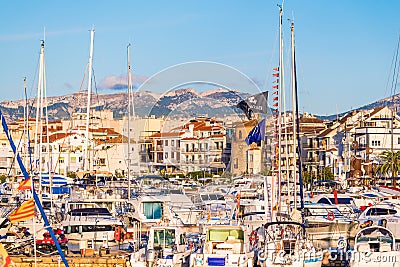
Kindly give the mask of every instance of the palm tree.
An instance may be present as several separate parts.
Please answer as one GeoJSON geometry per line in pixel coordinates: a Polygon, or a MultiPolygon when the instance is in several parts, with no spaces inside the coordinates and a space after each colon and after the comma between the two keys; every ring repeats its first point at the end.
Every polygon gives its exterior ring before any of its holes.
{"type": "Polygon", "coordinates": [[[377,173],[379,173],[387,177],[390,175],[391,176],[393,180],[392,182],[394,187],[396,187],[396,179],[395,177],[397,176],[400,169],[400,151],[390,151],[386,150],[381,153],[378,157],[382,159],[383,163],[378,166],[377,169],[377,173]]]}

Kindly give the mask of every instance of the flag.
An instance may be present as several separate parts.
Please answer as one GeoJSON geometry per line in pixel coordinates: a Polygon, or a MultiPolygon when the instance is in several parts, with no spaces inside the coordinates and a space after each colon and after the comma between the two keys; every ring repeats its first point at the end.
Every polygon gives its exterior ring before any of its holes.
{"type": "Polygon", "coordinates": [[[279,77],[279,73],[275,73],[274,72],[273,77],[279,77]]]}
{"type": "Polygon", "coordinates": [[[278,89],[278,85],[275,85],[271,87],[274,89],[278,89]]]}
{"type": "Polygon", "coordinates": [[[279,79],[275,79],[277,80],[273,81],[273,83],[279,83],[279,79]]]}
{"type": "Polygon", "coordinates": [[[18,190],[28,190],[32,188],[32,185],[31,178],[29,178],[23,181],[19,184],[18,190]]]}
{"type": "Polygon", "coordinates": [[[4,247],[2,243],[0,243],[0,255],[2,259],[1,264],[2,264],[1,267],[4,267],[15,266],[15,265],[12,261],[7,251],[4,247]]]}
{"type": "Polygon", "coordinates": [[[264,118],[263,120],[256,125],[250,132],[246,138],[245,140],[248,146],[249,145],[253,143],[257,143],[264,139],[265,134],[266,122],[264,118]]]}
{"type": "Polygon", "coordinates": [[[335,188],[333,192],[334,193],[334,197],[335,205],[338,205],[338,192],[335,188]]]}
{"type": "Polygon", "coordinates": [[[275,97],[274,96],[273,101],[278,101],[278,97],[275,97]]]}
{"type": "Polygon", "coordinates": [[[251,96],[248,98],[239,102],[237,105],[237,108],[241,109],[246,115],[249,120],[251,119],[254,112],[261,113],[267,113],[268,105],[267,106],[268,95],[268,91],[266,91],[261,93],[251,96]]]}
{"type": "Polygon", "coordinates": [[[274,71],[279,71],[279,67],[275,67],[277,68],[273,68],[274,71]]]}
{"type": "Polygon", "coordinates": [[[278,95],[278,91],[274,91],[273,93],[274,95],[278,95]]]}
{"type": "Polygon", "coordinates": [[[10,218],[9,219],[11,223],[28,220],[34,217],[34,210],[35,212],[34,206],[35,206],[33,198],[32,198],[25,202],[19,207],[10,214],[10,218]]]}

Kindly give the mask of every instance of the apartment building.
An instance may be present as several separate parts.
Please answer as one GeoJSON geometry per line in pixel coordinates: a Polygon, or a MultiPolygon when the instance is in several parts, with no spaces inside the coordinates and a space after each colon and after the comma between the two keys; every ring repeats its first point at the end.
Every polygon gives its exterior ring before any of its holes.
{"type": "Polygon", "coordinates": [[[196,171],[216,172],[225,170],[226,165],[223,161],[223,156],[226,145],[225,129],[222,125],[222,122],[214,119],[202,117],[194,119],[180,127],[174,128],[167,132],[156,133],[150,136],[145,140],[141,140],[140,146],[142,155],[141,158],[141,164],[147,164],[149,167],[149,171],[154,171],[172,173],[186,173],[196,171]]]}

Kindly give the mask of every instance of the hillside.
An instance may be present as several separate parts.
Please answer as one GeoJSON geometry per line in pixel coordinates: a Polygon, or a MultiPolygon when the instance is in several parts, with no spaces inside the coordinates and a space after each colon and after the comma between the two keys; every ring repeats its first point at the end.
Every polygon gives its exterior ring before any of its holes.
{"type": "MultiPolygon", "coordinates": [[[[169,115],[171,116],[184,114],[191,115],[201,115],[216,116],[238,112],[236,104],[251,94],[230,91],[223,89],[216,89],[203,92],[197,92],[191,88],[171,91],[163,95],[152,92],[142,91],[137,91],[133,93],[133,101],[135,109],[135,113],[140,116],[154,115],[157,117],[169,115]]],[[[59,96],[47,97],[49,120],[68,119],[73,112],[86,112],[87,95],[78,93],[59,96]]],[[[115,118],[120,118],[126,115],[128,103],[128,97],[127,93],[116,93],[114,94],[102,94],[92,95],[92,107],[99,110],[104,109],[112,110],[115,118]]],[[[11,101],[6,100],[0,103],[1,110],[8,120],[13,121],[24,116],[24,107],[25,103],[23,100],[11,101]]],[[[30,117],[35,117],[35,99],[29,99],[30,117]]]]}

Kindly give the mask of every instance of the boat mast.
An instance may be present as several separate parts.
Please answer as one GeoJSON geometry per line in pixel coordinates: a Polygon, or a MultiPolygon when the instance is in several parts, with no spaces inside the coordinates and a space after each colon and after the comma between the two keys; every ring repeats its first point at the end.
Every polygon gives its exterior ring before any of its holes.
{"type": "Polygon", "coordinates": [[[25,76],[24,79],[24,98],[25,102],[24,113],[24,131],[25,137],[24,161],[26,166],[30,166],[29,165],[30,160],[28,156],[29,154],[29,136],[28,131],[29,125],[28,118],[28,114],[27,95],[27,89],[26,82],[27,78],[25,76]]]}
{"type": "Polygon", "coordinates": [[[92,84],[92,70],[93,56],[94,36],[94,30],[93,28],[90,30],[91,34],[90,51],[89,60],[89,64],[88,85],[88,89],[87,104],[86,125],[86,133],[85,148],[84,171],[90,170],[90,166],[89,157],[90,157],[89,150],[89,133],[90,113],[91,94],[92,84]]]}
{"type": "Polygon", "coordinates": [[[282,23],[283,11],[282,6],[278,5],[279,9],[279,96],[280,94],[278,113],[278,170],[278,175],[277,198],[278,208],[277,210],[280,214],[281,204],[281,190],[282,166],[282,153],[281,149],[282,143],[282,112],[283,106],[284,88],[283,90],[284,83],[283,60],[283,38],[282,23]]]}
{"type": "Polygon", "coordinates": [[[303,225],[303,229],[305,232],[304,223],[305,219],[304,206],[303,183],[302,175],[302,171],[301,150],[300,129],[299,118],[298,99],[297,80],[296,65],[295,52],[294,27],[294,23],[293,21],[291,26],[292,46],[292,53],[293,75],[293,80],[294,90],[295,102],[296,128],[297,144],[298,162],[299,184],[300,201],[301,215],[301,222],[303,225]]]}
{"type": "Polygon", "coordinates": [[[131,162],[131,145],[130,143],[131,139],[130,134],[130,130],[131,112],[133,108],[132,102],[131,104],[132,86],[131,70],[130,59],[130,49],[131,45],[129,44],[128,43],[127,50],[127,54],[128,74],[128,122],[127,126],[128,130],[128,151],[127,155],[128,159],[127,161],[128,181],[128,200],[130,200],[131,196],[131,186],[130,188],[131,182],[131,168],[130,170],[131,162]]]}
{"type": "Polygon", "coordinates": [[[396,52],[394,66],[393,70],[392,85],[392,105],[394,106],[392,110],[391,127],[391,152],[392,158],[390,163],[391,165],[391,173],[392,183],[393,187],[397,188],[396,176],[398,175],[394,171],[394,126],[395,116],[397,112],[397,106],[394,99],[396,91],[397,85],[397,80],[399,76],[398,73],[399,66],[398,65],[399,61],[398,60],[400,41],[400,34],[399,37],[396,52]],[[397,76],[396,74],[397,71],[397,76]]]}
{"type": "Polygon", "coordinates": [[[36,111],[36,116],[35,139],[35,143],[34,147],[35,157],[34,156],[35,162],[35,168],[38,173],[39,177],[39,197],[41,197],[42,183],[42,156],[43,122],[43,103],[44,81],[45,78],[44,73],[44,42],[42,39],[41,44],[41,49],[39,61],[39,67],[38,84],[37,88],[36,111]]]}
{"type": "MultiPolygon", "coordinates": [[[[295,70],[294,37],[294,23],[292,20],[291,27],[291,65],[292,67],[291,72],[291,76],[292,98],[292,103],[293,137],[293,161],[294,159],[293,166],[293,173],[292,173],[294,185],[294,210],[297,210],[297,170],[296,165],[297,157],[296,148],[297,144],[296,139],[296,101],[295,80],[296,79],[295,74],[295,70]]],[[[300,153],[299,156],[300,158],[300,153]]]]}

